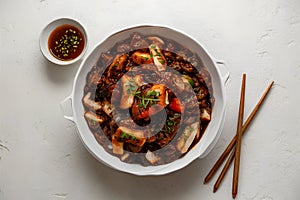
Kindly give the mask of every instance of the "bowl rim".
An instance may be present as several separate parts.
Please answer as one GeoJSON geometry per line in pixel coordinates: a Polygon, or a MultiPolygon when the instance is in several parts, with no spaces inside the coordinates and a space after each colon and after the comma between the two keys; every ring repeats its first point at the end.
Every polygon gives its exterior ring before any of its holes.
{"type": "MultiPolygon", "coordinates": [[[[113,166],[106,162],[106,160],[101,159],[98,154],[91,149],[89,145],[86,141],[79,129],[79,125],[77,117],[78,114],[74,105],[75,92],[77,85],[77,80],[85,64],[91,55],[86,56],[78,69],[74,79],[72,91],[70,98],[72,102],[73,120],[77,127],[80,139],[89,152],[99,161],[104,164],[110,167],[119,171],[140,176],[151,175],[162,175],[171,173],[176,171],[185,167],[198,158],[203,154],[200,154],[196,155],[196,153],[187,161],[182,164],[173,166],[177,160],[167,164],[161,165],[162,167],[156,170],[148,171],[147,170],[138,172],[129,170],[120,166],[113,166]]],[[[215,135],[211,140],[203,153],[204,154],[207,154],[212,148],[215,145],[216,141],[219,138],[221,130],[223,129],[226,107],[226,99],[225,88],[219,68],[217,66],[217,60],[209,54],[209,52],[194,38],[188,34],[173,27],[159,24],[135,24],[135,25],[123,27],[114,32],[110,33],[94,46],[90,53],[94,52],[104,42],[111,37],[124,31],[129,31],[127,30],[134,29],[144,27],[162,28],[169,29],[172,31],[176,32],[187,37],[200,46],[213,64],[217,74],[220,79],[220,89],[222,97],[222,107],[220,112],[221,118],[218,122],[217,126],[218,128],[215,135]]]]}
{"type": "Polygon", "coordinates": [[[55,64],[63,66],[72,64],[82,59],[86,52],[88,48],[88,34],[87,30],[83,24],[77,19],[70,17],[62,16],[64,17],[59,17],[51,20],[44,26],[40,34],[39,38],[39,42],[40,50],[45,58],[51,62],[55,64]],[[48,48],[48,40],[49,36],[54,29],[59,26],[64,24],[68,24],[68,23],[80,29],[82,32],[84,36],[85,41],[84,43],[84,47],[80,55],[79,55],[74,59],[66,61],[60,60],[54,57],[50,52],[48,48]]]}

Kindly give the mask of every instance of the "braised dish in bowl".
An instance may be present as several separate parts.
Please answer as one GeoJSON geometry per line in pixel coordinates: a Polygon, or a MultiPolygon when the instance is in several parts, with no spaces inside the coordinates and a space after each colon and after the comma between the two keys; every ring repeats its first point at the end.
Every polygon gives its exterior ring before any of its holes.
{"type": "Polygon", "coordinates": [[[159,165],[169,163],[179,158],[188,152],[200,139],[210,121],[213,101],[211,80],[210,75],[199,57],[188,49],[173,40],[155,35],[144,35],[138,32],[134,32],[127,39],[118,42],[109,50],[100,54],[98,61],[87,75],[86,84],[84,90],[83,104],[85,108],[85,118],[91,131],[99,143],[107,152],[120,158],[121,161],[140,164],[144,166],[153,165],[159,165]]]}
{"type": "Polygon", "coordinates": [[[157,175],[169,173],[182,168],[197,158],[205,156],[212,148],[217,139],[224,122],[225,105],[224,90],[224,78],[219,71],[215,60],[211,58],[201,45],[183,33],[166,27],[156,26],[137,26],[123,30],[111,35],[99,44],[83,62],[79,69],[75,78],[73,91],[69,98],[72,102],[73,116],[64,116],[77,124],[80,137],[87,148],[98,160],[111,167],[118,170],[138,175],[157,175]]]}

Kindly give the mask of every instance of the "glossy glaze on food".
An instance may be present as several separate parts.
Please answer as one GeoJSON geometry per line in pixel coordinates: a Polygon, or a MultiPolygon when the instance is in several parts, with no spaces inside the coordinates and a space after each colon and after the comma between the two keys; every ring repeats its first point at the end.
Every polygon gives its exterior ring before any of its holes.
{"type": "Polygon", "coordinates": [[[199,141],[211,119],[212,106],[214,101],[212,94],[212,87],[210,75],[198,56],[182,45],[170,39],[153,35],[143,35],[135,32],[128,39],[118,42],[108,51],[101,54],[97,63],[91,69],[87,76],[82,102],[85,110],[84,116],[92,133],[105,150],[111,154],[118,157],[121,161],[140,164],[144,166],[167,164],[183,156],[199,141]]]}

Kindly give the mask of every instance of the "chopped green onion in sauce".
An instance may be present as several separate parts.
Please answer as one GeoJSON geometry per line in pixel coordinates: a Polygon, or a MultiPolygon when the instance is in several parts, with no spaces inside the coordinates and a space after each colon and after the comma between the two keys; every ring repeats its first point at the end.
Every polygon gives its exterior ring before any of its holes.
{"type": "Polygon", "coordinates": [[[53,56],[60,60],[64,60],[65,61],[74,59],[80,55],[84,48],[85,40],[84,36],[80,30],[74,26],[67,24],[60,26],[53,30],[49,37],[48,42],[48,47],[50,51],[53,56]]]}

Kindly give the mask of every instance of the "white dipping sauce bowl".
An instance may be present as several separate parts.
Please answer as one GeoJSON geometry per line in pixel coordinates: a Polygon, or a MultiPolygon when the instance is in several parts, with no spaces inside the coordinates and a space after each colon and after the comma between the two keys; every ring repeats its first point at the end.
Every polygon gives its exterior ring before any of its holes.
{"type": "Polygon", "coordinates": [[[40,45],[40,49],[45,58],[49,60],[51,62],[58,65],[69,65],[74,63],[81,59],[84,55],[87,49],[88,43],[87,33],[86,30],[82,24],[76,20],[71,18],[63,17],[64,18],[59,18],[54,20],[44,27],[40,35],[39,43],[40,45]],[[56,28],[66,24],[71,25],[77,28],[82,32],[84,39],[85,45],[84,43],[84,48],[79,56],[71,60],[61,60],[52,55],[52,54],[49,49],[48,44],[48,40],[50,35],[56,28]]]}

